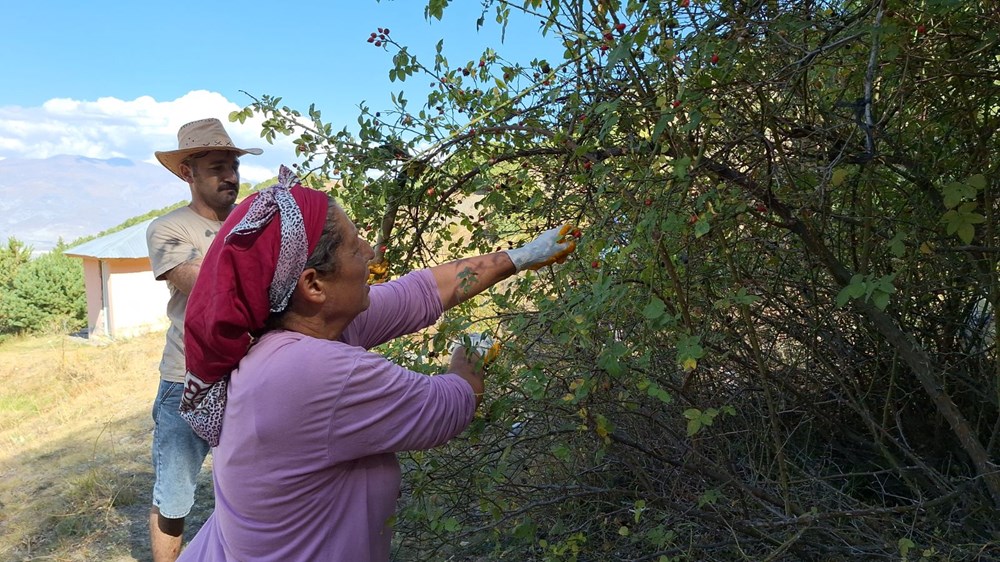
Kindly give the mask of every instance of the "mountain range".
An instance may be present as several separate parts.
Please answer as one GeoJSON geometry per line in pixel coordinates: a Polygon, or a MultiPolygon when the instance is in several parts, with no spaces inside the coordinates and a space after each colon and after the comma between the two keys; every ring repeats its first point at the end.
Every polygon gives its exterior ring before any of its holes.
{"type": "Polygon", "coordinates": [[[93,235],[118,225],[131,218],[190,199],[189,187],[162,166],[120,158],[98,159],[69,155],[62,155],[43,159],[0,159],[0,243],[5,245],[8,238],[13,237],[31,247],[36,253],[51,250],[60,239],[68,243],[81,237],[93,235]]]}

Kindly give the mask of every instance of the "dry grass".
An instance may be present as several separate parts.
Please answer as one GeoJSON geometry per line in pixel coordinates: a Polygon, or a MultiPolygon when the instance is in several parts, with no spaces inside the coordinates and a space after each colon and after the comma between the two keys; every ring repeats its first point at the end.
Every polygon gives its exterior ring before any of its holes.
{"type": "MultiPolygon", "coordinates": [[[[163,343],[162,331],[127,340],[100,345],[80,339],[58,336],[9,340],[0,344],[0,560],[66,560],[149,561],[147,533],[152,477],[149,451],[152,427],[150,408],[158,383],[157,367],[163,343]]],[[[189,518],[189,538],[211,510],[210,475],[205,467],[195,513],[189,518]]]]}

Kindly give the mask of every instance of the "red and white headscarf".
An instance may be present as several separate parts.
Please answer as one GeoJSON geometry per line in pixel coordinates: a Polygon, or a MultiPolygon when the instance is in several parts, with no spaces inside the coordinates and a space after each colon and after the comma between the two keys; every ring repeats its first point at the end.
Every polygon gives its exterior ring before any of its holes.
{"type": "Polygon", "coordinates": [[[303,187],[291,170],[283,166],[279,170],[278,184],[252,195],[238,205],[227,218],[205,256],[186,308],[184,340],[187,372],[180,410],[183,418],[213,447],[218,444],[225,405],[228,376],[246,353],[251,342],[251,333],[262,330],[270,313],[285,310],[307,260],[317,243],[326,222],[329,198],[326,193],[303,187]]]}

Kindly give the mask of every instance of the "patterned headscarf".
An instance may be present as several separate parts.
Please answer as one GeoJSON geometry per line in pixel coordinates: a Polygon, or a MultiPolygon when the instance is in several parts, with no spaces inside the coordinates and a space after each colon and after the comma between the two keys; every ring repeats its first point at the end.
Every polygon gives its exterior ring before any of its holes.
{"type": "Polygon", "coordinates": [[[286,308],[308,257],[315,247],[326,222],[329,198],[324,192],[302,187],[292,171],[282,165],[279,172],[278,184],[249,197],[232,211],[206,254],[186,308],[184,341],[187,370],[180,411],[194,431],[213,446],[218,444],[226,396],[226,379],[245,354],[251,341],[251,333],[261,330],[270,314],[286,308]]]}

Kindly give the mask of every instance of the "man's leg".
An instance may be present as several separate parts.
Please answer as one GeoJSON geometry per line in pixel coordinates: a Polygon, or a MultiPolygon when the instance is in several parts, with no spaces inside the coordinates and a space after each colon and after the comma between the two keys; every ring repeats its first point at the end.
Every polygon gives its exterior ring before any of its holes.
{"type": "Polygon", "coordinates": [[[178,410],[183,387],[181,383],[161,382],[157,397],[153,407],[154,431],[152,450],[152,457],[155,479],[153,490],[153,505],[150,516],[150,536],[154,562],[174,562],[181,551],[185,518],[193,506],[197,475],[210,448],[207,443],[196,435],[187,423],[179,415],[178,410]]]}
{"type": "Polygon", "coordinates": [[[151,511],[150,518],[150,537],[153,562],[174,562],[179,556],[183,538],[184,518],[176,519],[169,519],[161,516],[158,507],[154,506],[151,511]]]}

